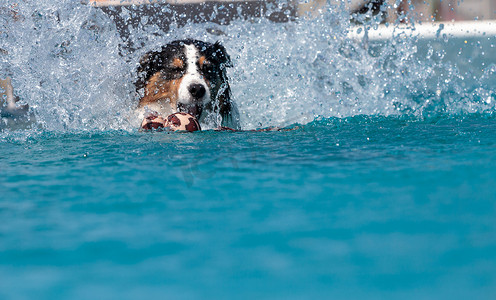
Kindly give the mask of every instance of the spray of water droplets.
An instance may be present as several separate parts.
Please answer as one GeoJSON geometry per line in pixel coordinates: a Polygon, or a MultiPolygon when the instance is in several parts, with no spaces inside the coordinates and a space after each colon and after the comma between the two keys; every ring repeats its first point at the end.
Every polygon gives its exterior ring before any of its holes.
{"type": "MultiPolygon", "coordinates": [[[[249,129],[270,126],[286,126],[296,123],[304,124],[322,117],[345,117],[359,115],[410,115],[419,117],[435,114],[492,113],[496,99],[495,87],[491,80],[496,70],[494,65],[476,64],[477,59],[487,54],[481,53],[495,38],[490,36],[485,42],[471,41],[473,51],[449,61],[446,57],[446,49],[451,41],[442,39],[431,43],[400,34],[380,43],[347,37],[353,25],[343,5],[327,5],[318,17],[302,17],[283,23],[275,23],[265,18],[232,21],[228,26],[211,23],[171,23],[169,30],[165,31],[147,20],[129,25],[127,37],[122,37],[112,18],[100,9],[71,0],[21,1],[7,0],[0,12],[0,77],[11,76],[16,92],[22,103],[28,104],[34,120],[33,128],[44,131],[101,130],[135,130],[140,122],[132,117],[137,100],[133,83],[137,77],[135,71],[140,55],[175,39],[192,38],[213,42],[221,41],[232,57],[234,66],[228,72],[234,99],[240,111],[242,128],[249,129]],[[131,51],[125,47],[130,44],[139,46],[131,51]],[[466,59],[472,60],[467,67],[466,59]]],[[[135,10],[121,8],[120,19],[132,19],[135,10]]],[[[372,31],[377,22],[372,18],[362,27],[372,31]]]]}

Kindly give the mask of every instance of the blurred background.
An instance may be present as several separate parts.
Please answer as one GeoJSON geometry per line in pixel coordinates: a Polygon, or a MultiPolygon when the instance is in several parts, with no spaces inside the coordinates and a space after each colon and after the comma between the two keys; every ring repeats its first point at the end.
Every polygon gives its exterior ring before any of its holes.
{"type": "MultiPolygon", "coordinates": [[[[450,21],[485,20],[496,19],[496,1],[494,0],[397,0],[355,0],[345,1],[352,13],[365,13],[371,11],[376,14],[383,13],[387,21],[394,21],[400,15],[409,13],[414,20],[422,22],[429,21],[450,21]],[[383,6],[387,7],[386,11],[383,6]]],[[[341,2],[341,0],[332,0],[335,2],[341,2]]]]}
{"type": "MultiPolygon", "coordinates": [[[[419,21],[447,21],[470,20],[482,19],[486,20],[491,19],[496,19],[496,0],[390,0],[329,0],[333,3],[338,4],[343,4],[349,9],[351,14],[372,12],[375,13],[382,13],[390,21],[394,20],[398,14],[410,12],[415,15],[415,19],[419,21]]],[[[113,5],[145,4],[150,2],[176,4],[189,4],[209,2],[240,3],[271,3],[282,2],[289,3],[300,14],[314,13],[325,4],[327,0],[301,0],[279,1],[270,0],[266,1],[250,0],[239,1],[233,0],[209,0],[205,1],[199,0],[129,0],[125,1],[117,0],[87,0],[91,3],[104,6],[113,5]]]]}

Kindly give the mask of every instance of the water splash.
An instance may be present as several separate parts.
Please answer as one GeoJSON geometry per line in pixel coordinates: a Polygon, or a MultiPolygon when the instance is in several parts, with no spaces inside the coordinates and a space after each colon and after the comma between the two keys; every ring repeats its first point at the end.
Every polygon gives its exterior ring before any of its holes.
{"type": "MultiPolygon", "coordinates": [[[[165,32],[151,22],[143,21],[129,26],[129,35],[124,42],[112,19],[100,9],[69,0],[59,1],[7,1],[5,7],[14,7],[17,17],[15,21],[9,9],[0,11],[0,47],[6,54],[0,54],[0,77],[11,75],[18,97],[29,106],[36,119],[36,127],[49,131],[135,129],[139,121],[132,118],[132,113],[137,101],[133,86],[137,61],[142,54],[174,39],[193,38],[209,41],[221,41],[231,54],[235,67],[229,71],[234,99],[241,113],[241,122],[244,129],[271,126],[285,126],[295,123],[307,124],[317,118],[346,117],[361,115],[406,115],[420,117],[440,114],[493,113],[496,99],[494,82],[495,66],[467,67],[465,59],[474,62],[487,46],[476,40],[467,42],[473,51],[450,61],[446,57],[446,47],[450,47],[450,41],[442,39],[427,43],[398,33],[392,39],[376,43],[349,38],[347,34],[352,26],[348,13],[341,5],[328,5],[317,18],[300,18],[284,23],[274,23],[265,18],[232,21],[229,25],[206,23],[170,24],[170,30],[165,32]],[[125,44],[144,46],[130,52],[125,44]]],[[[123,8],[120,17],[128,20],[133,17],[134,11],[123,8]]],[[[372,18],[362,27],[372,31],[378,21],[372,18]]],[[[494,43],[494,37],[489,37],[484,43],[494,43]]]]}
{"type": "Polygon", "coordinates": [[[118,48],[120,40],[112,23],[103,13],[88,6],[84,6],[73,1],[49,1],[42,3],[20,2],[16,9],[21,18],[17,22],[13,23],[0,47],[9,53],[2,58],[2,70],[11,74],[17,95],[30,106],[36,117],[37,123],[47,130],[59,131],[73,129],[88,130],[100,130],[124,127],[122,115],[129,106],[132,76],[126,63],[119,55],[118,48]]]}

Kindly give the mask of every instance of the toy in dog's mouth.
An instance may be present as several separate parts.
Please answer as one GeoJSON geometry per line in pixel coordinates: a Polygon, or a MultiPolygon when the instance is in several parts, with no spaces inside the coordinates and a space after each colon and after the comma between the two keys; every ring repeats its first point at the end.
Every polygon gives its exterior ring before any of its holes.
{"type": "Polygon", "coordinates": [[[187,113],[181,112],[175,113],[168,116],[164,118],[157,113],[153,112],[146,116],[141,125],[142,130],[161,130],[190,132],[197,131],[201,131],[200,125],[196,118],[192,115],[187,113]]]}
{"type": "Polygon", "coordinates": [[[189,114],[196,118],[198,120],[199,120],[203,110],[203,106],[200,104],[188,104],[178,103],[178,111],[181,112],[189,114]]]}

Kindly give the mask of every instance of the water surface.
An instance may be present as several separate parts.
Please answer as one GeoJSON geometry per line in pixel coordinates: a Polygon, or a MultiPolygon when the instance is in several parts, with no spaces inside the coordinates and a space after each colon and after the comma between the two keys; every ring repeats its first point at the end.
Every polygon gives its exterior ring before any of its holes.
{"type": "Polygon", "coordinates": [[[489,299],[495,292],[496,228],[495,224],[496,172],[496,120],[490,116],[418,120],[405,118],[357,116],[345,119],[323,119],[288,132],[206,132],[187,134],[109,132],[91,133],[40,134],[23,141],[12,139],[0,143],[1,158],[0,247],[0,296],[13,299],[90,298],[223,298],[365,298],[372,299],[396,298],[489,299]]]}

